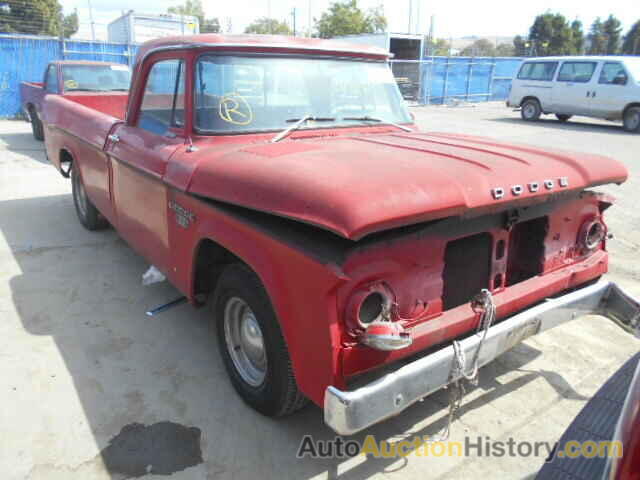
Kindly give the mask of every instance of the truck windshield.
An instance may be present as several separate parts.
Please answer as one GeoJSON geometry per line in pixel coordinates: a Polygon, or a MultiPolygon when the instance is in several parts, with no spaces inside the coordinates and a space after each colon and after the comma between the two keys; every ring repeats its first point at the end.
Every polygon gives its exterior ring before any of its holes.
{"type": "Polygon", "coordinates": [[[411,118],[388,66],[383,62],[310,58],[220,56],[205,55],[197,63],[195,83],[195,126],[200,133],[217,133],[282,130],[290,126],[292,121],[308,116],[330,120],[317,124],[311,119],[299,128],[312,128],[331,126],[378,125],[387,123],[411,123],[411,118]],[[370,122],[368,118],[377,118],[380,122],[370,122]]]}
{"type": "Polygon", "coordinates": [[[125,91],[129,90],[130,76],[129,68],[125,65],[64,65],[62,69],[64,88],[66,92],[79,91],[125,91]]]}

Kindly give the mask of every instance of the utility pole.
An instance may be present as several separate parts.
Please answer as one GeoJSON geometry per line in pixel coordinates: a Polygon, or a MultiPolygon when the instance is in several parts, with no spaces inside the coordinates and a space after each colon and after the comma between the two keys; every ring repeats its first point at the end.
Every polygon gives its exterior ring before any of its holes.
{"type": "Polygon", "coordinates": [[[295,6],[292,10],[291,15],[292,15],[293,33],[294,38],[296,35],[296,9],[295,6]]]}
{"type": "Polygon", "coordinates": [[[407,33],[410,34],[411,32],[412,20],[412,16],[413,4],[412,0],[409,0],[409,5],[408,24],[408,29],[407,33]]]}
{"type": "Polygon", "coordinates": [[[308,0],[308,37],[312,37],[312,0],[308,0]]]}
{"type": "Polygon", "coordinates": [[[92,40],[94,43],[96,39],[95,36],[95,26],[93,17],[91,0],[87,0],[88,2],[89,13],[91,30],[92,36],[92,40]]]}

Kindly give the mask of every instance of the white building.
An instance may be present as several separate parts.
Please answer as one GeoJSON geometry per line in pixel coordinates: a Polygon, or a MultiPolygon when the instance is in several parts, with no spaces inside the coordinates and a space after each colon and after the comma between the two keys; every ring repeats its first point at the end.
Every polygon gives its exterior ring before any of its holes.
{"type": "Polygon", "coordinates": [[[173,14],[150,15],[137,13],[132,10],[108,24],[108,41],[116,43],[142,43],[146,41],[161,37],[180,35],[190,35],[199,33],[199,25],[198,18],[193,16],[173,14]]]}

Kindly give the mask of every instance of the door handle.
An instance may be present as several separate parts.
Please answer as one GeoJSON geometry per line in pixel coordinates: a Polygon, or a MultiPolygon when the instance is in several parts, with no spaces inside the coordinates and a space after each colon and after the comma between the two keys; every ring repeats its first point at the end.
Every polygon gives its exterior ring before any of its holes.
{"type": "Polygon", "coordinates": [[[590,97],[590,93],[592,92],[588,91],[586,93],[586,97],[589,98],[590,97]]]}
{"type": "Polygon", "coordinates": [[[109,136],[108,134],[108,139],[113,143],[117,143],[121,140],[120,139],[119,135],[115,134],[110,134],[109,136]]]}
{"type": "Polygon", "coordinates": [[[592,94],[592,98],[595,98],[596,96],[596,91],[593,91],[592,94]]]}

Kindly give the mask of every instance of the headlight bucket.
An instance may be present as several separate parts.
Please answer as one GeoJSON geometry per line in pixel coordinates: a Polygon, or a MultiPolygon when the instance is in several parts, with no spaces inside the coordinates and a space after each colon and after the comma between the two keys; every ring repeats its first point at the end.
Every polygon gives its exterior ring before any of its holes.
{"type": "Polygon", "coordinates": [[[593,218],[584,222],[580,230],[578,242],[581,247],[588,251],[591,251],[597,248],[603,242],[606,237],[607,229],[605,225],[600,218],[593,218]]]}

